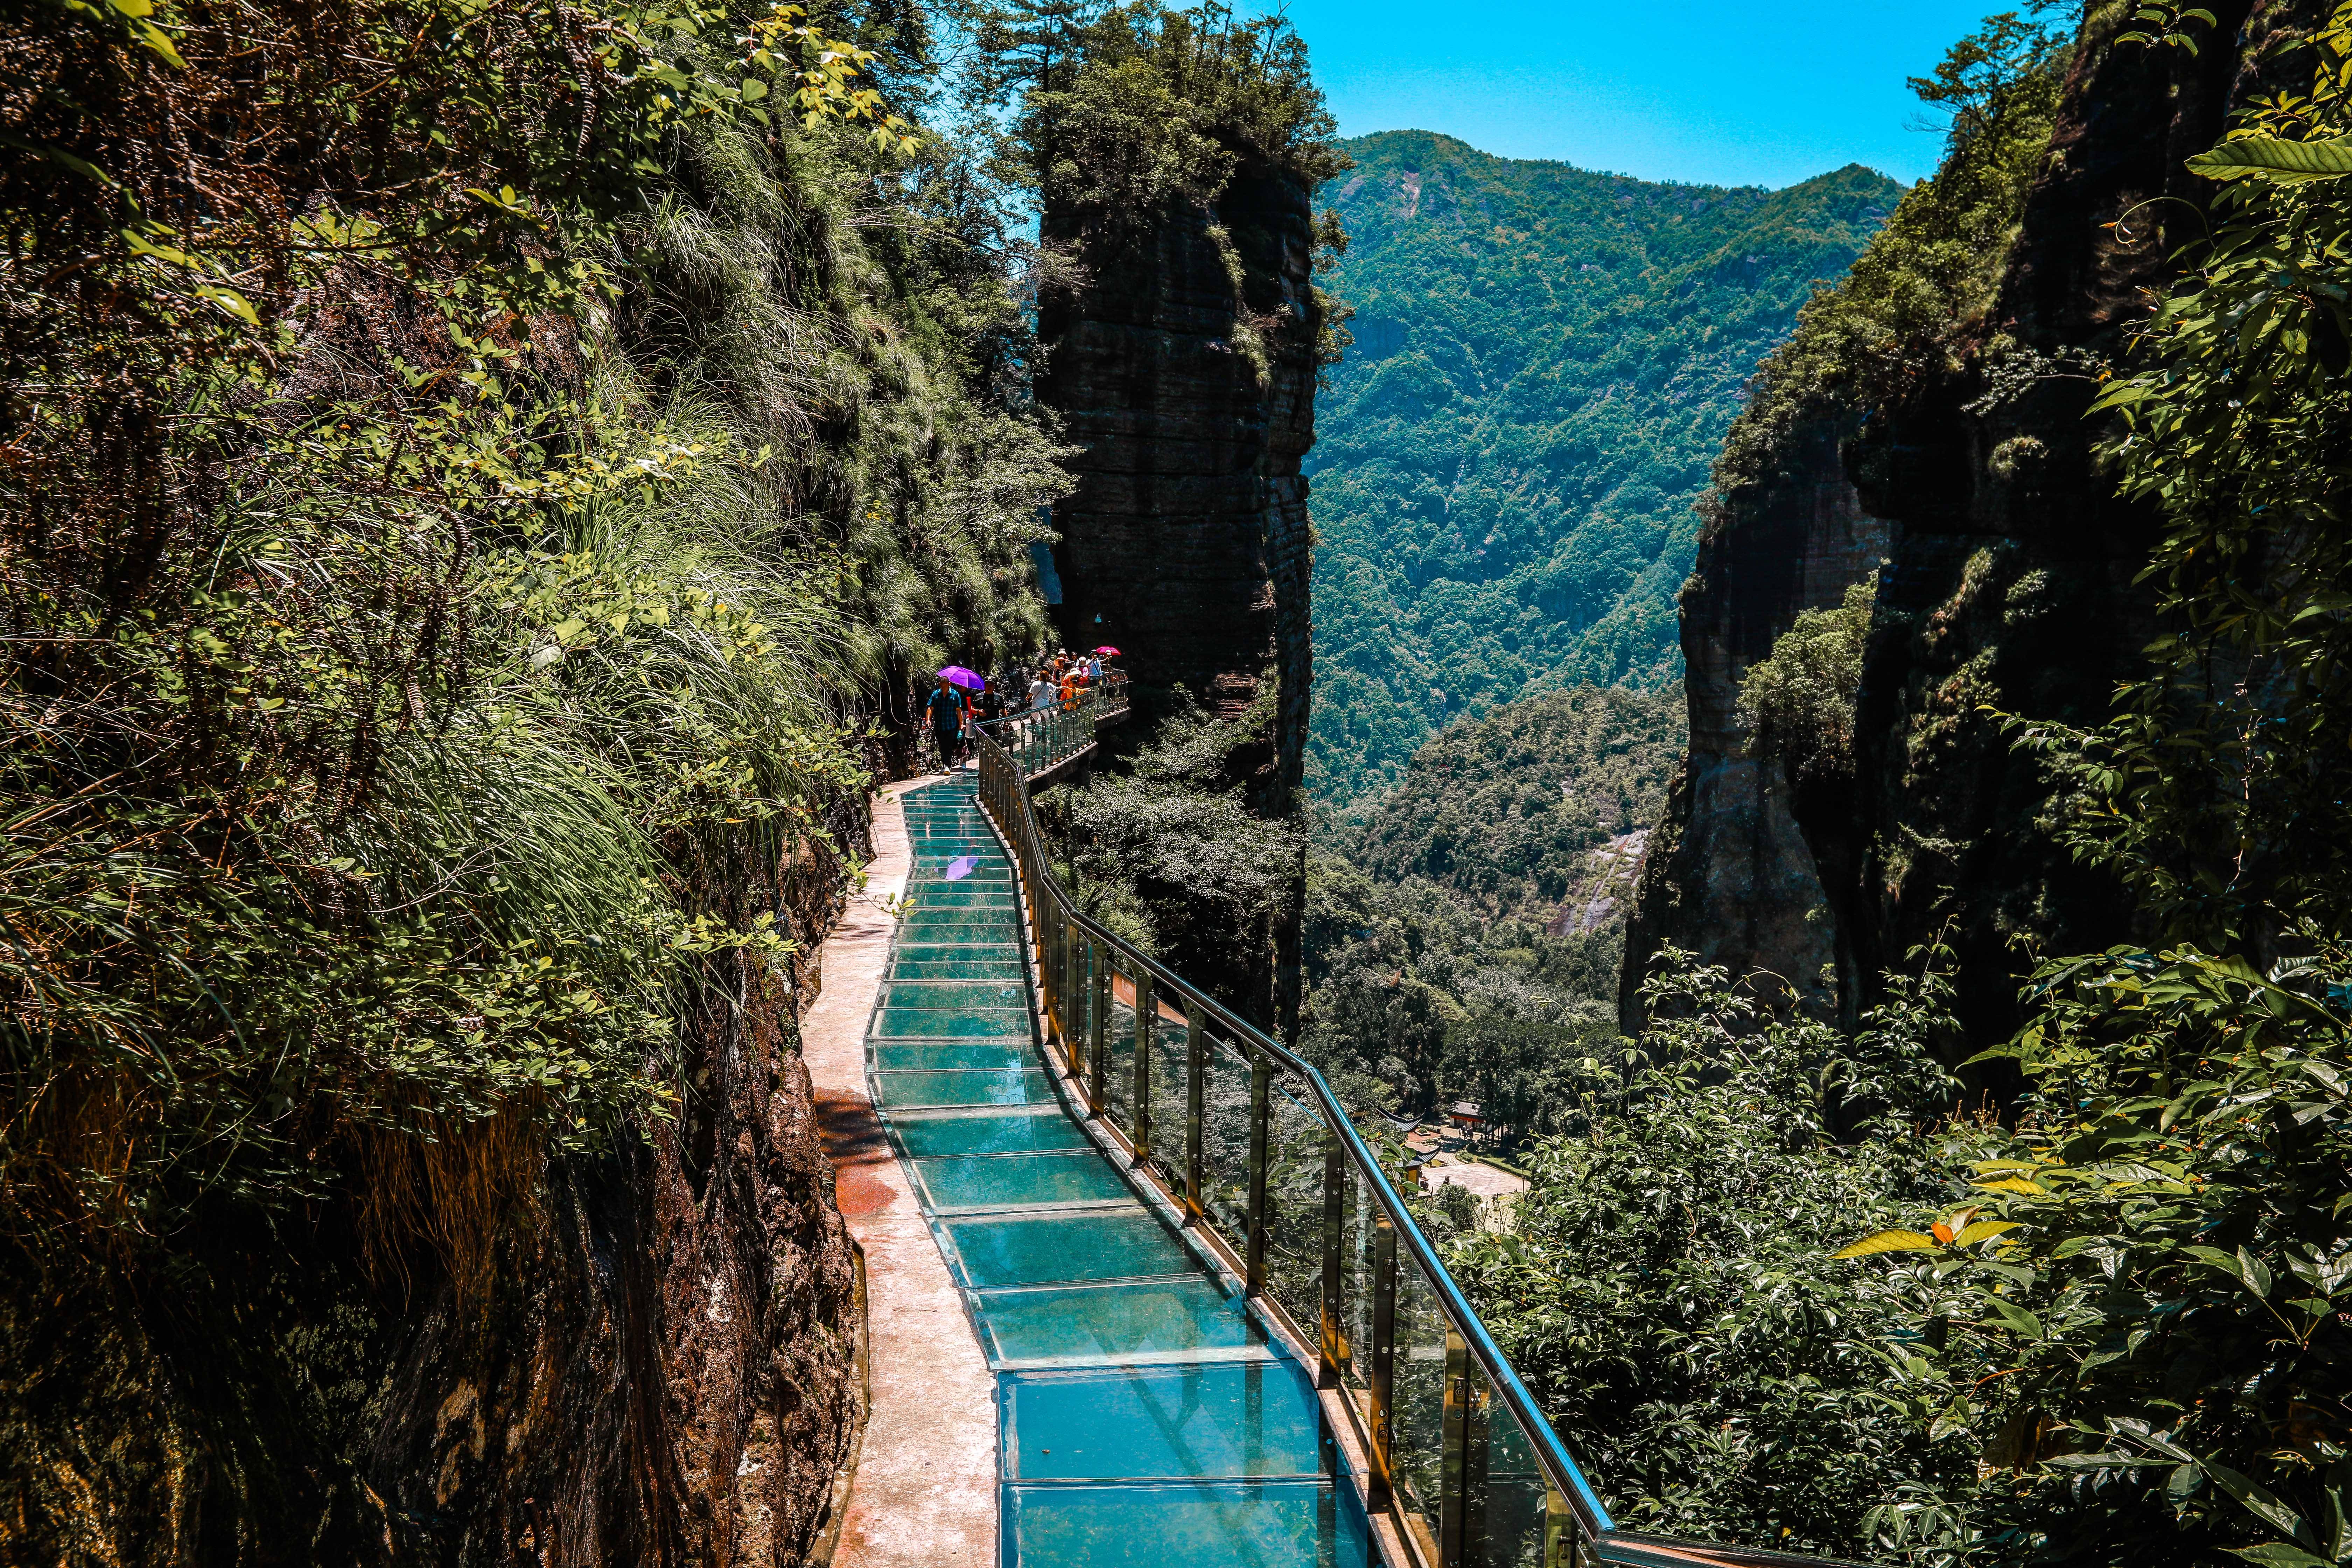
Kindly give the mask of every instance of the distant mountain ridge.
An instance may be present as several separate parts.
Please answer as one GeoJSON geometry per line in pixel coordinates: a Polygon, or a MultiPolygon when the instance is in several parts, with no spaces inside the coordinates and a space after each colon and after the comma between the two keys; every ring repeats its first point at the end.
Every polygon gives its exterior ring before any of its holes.
{"type": "Polygon", "coordinates": [[[1419,744],[1451,720],[1531,692],[1589,681],[1658,687],[1679,676],[1674,597],[1694,559],[1698,523],[1691,509],[1752,368],[1790,330],[1815,282],[1843,272],[1905,188],[1855,165],[1779,191],[1651,183],[1550,163],[1492,157],[1450,137],[1409,130],[1343,142],[1357,166],[1319,193],[1352,237],[1328,284],[1355,310],[1355,343],[1319,401],[1313,495],[1317,679],[1308,781],[1326,805],[1339,806],[1394,782],[1419,744]]]}

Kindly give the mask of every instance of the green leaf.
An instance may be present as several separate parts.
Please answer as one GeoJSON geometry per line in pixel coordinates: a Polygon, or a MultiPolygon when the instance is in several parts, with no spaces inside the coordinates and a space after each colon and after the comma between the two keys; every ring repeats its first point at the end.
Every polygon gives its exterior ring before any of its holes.
{"type": "Polygon", "coordinates": [[[2209,1476],[2249,1510],[2274,1528],[2292,1535],[2306,1535],[2308,1528],[2299,1515],[2271,1493],[2239,1472],[2211,1460],[2200,1458],[2198,1462],[2209,1476]]]}
{"type": "Polygon", "coordinates": [[[1987,1298],[1987,1305],[2018,1337],[2030,1341],[2039,1341],[2044,1337],[2045,1331],[2041,1321],[2032,1312],[2000,1298],[1987,1298]]]}
{"type": "Polygon", "coordinates": [[[1887,1229],[1879,1231],[1851,1244],[1832,1255],[1836,1258],[1858,1258],[1888,1252],[1934,1250],[1940,1245],[1932,1237],[1916,1231],[1905,1229],[1887,1229]]]}
{"type": "Polygon", "coordinates": [[[2280,183],[2299,183],[2339,177],[2352,173],[2352,136],[2309,142],[2290,142],[2259,135],[2227,141],[2188,160],[2187,166],[2194,174],[2219,181],[2252,177],[2280,183]]]}
{"type": "Polygon", "coordinates": [[[2284,1542],[2269,1542],[2256,1547],[2226,1549],[2236,1554],[2271,1568],[2333,1568],[2327,1560],[2315,1555],[2298,1547],[2284,1542]]]}

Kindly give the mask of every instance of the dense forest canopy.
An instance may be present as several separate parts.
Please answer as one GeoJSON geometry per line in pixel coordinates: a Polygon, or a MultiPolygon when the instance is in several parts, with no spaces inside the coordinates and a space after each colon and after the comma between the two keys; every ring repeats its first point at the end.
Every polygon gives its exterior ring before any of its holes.
{"type": "Polygon", "coordinates": [[[1787,333],[1817,283],[1840,274],[1902,195],[1894,181],[1853,166],[1779,191],[1653,184],[1555,163],[1493,158],[1443,135],[1397,131],[1341,143],[1357,166],[1323,193],[1350,238],[1329,279],[1353,310],[1353,343],[1322,401],[1314,458],[1318,655],[1312,787],[1332,807],[1394,782],[1422,741],[1452,721],[1530,691],[1591,682],[1664,687],[1678,673],[1674,595],[1689,570],[1699,521],[1691,510],[1757,362],[1787,333]]]}

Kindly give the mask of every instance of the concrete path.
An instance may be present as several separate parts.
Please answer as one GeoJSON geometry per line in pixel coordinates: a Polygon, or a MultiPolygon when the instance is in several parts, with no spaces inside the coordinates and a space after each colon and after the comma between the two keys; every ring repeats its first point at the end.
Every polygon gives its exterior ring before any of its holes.
{"type": "Polygon", "coordinates": [[[866,1258],[871,1410],[834,1562],[837,1568],[993,1568],[997,1561],[997,1424],[995,1381],[916,1198],[871,1105],[865,1069],[865,1037],[870,1012],[887,966],[896,919],[889,909],[904,889],[911,858],[899,795],[936,779],[918,779],[889,786],[874,803],[875,858],[866,884],[821,949],[821,994],[803,1021],[803,1055],[814,1083],[816,1114],[835,1172],[838,1205],[866,1258]]]}

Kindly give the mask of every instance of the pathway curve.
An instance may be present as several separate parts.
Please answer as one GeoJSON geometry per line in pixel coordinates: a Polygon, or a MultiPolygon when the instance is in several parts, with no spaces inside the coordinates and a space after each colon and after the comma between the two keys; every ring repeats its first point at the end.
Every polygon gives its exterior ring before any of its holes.
{"type": "MultiPolygon", "coordinates": [[[[1367,1526],[1345,1457],[1307,1368],[1259,1321],[1234,1284],[1095,1144],[1040,1054],[1017,895],[1007,859],[960,779],[904,792],[905,906],[884,966],[865,927],[847,955],[874,1005],[865,1040],[871,1123],[840,1144],[842,1206],[869,1250],[874,1405],[838,1563],[971,1563],[972,1413],[987,1415],[992,1556],[1004,1568],[1277,1568],[1366,1563],[1367,1526]]],[[[825,1018],[825,1081],[842,1086],[837,1014],[825,1018]]],[[[841,979],[827,944],[826,994],[841,979]]]]}

